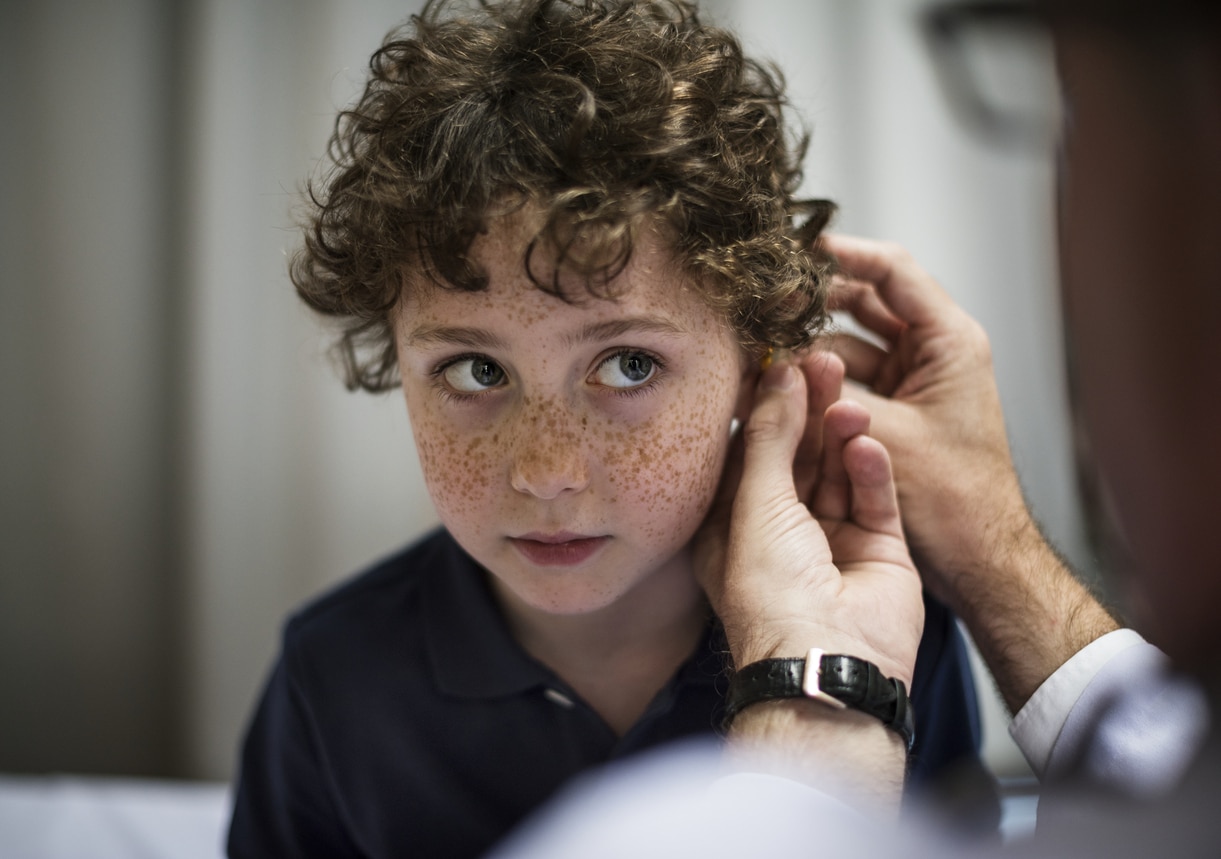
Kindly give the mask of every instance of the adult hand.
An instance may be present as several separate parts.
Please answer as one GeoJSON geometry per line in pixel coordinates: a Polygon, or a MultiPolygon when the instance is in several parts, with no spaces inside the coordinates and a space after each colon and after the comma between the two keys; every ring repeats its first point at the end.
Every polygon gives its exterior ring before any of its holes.
{"type": "Polygon", "coordinates": [[[844,369],[839,359],[815,352],[796,364],[780,362],[761,374],[751,414],[735,443],[716,502],[695,542],[696,572],[724,626],[736,665],[774,656],[801,656],[812,646],[871,660],[888,676],[900,678],[909,688],[923,621],[920,582],[903,537],[889,461],[884,447],[868,435],[869,415],[859,404],[837,401],[844,369]]]}
{"type": "Polygon", "coordinates": [[[831,347],[845,360],[848,378],[856,382],[845,394],[866,406],[873,418],[873,432],[891,453],[905,526],[928,588],[955,608],[960,600],[952,584],[955,577],[988,562],[1032,525],[1011,458],[987,335],[904,250],[894,245],[842,236],[827,236],[823,242],[840,264],[831,299],[833,309],[847,311],[885,344],[884,349],[849,334],[837,334],[831,347]]]}
{"type": "Polygon", "coordinates": [[[1076,580],[1043,538],[1026,506],[1010,454],[987,335],[905,251],[895,245],[844,236],[828,236],[822,241],[840,264],[831,307],[848,312],[884,344],[882,348],[850,335],[837,335],[832,347],[843,359],[853,385],[844,395],[863,404],[872,416],[872,432],[890,451],[907,536],[927,587],[965,619],[1011,707],[1017,710],[1051,672],[1083,645],[1116,626],[1111,618],[1076,580]]]}
{"type": "MultiPolygon", "coordinates": [[[[801,656],[814,646],[871,660],[886,676],[900,678],[909,688],[923,623],[920,583],[903,537],[886,449],[867,435],[870,417],[859,404],[837,401],[843,377],[843,363],[827,352],[808,355],[798,365],[780,362],[761,374],[751,414],[734,444],[717,499],[693,546],[696,572],[722,622],[735,664],[741,666],[764,658],[801,656]]],[[[753,771],[768,771],[804,781],[846,802],[888,815],[898,812],[905,770],[905,747],[897,734],[870,715],[806,700],[791,699],[754,704],[736,715],[729,737],[729,752],[753,771]]]]}

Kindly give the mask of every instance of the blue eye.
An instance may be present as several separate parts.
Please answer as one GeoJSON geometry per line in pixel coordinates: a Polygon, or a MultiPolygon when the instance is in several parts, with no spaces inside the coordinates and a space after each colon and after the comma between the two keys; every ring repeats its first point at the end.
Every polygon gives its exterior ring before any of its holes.
{"type": "Polygon", "coordinates": [[[597,384],[620,389],[639,387],[651,380],[656,374],[658,367],[657,361],[648,354],[636,351],[625,351],[610,356],[597,367],[593,377],[597,384]]]}
{"type": "Polygon", "coordinates": [[[475,393],[504,384],[505,375],[504,370],[495,362],[483,357],[458,359],[445,367],[441,374],[444,380],[452,389],[464,393],[475,393]]]}

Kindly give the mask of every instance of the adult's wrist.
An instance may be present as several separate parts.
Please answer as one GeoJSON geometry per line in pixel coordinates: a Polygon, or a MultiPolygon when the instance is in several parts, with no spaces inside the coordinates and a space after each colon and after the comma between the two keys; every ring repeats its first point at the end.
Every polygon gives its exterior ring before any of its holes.
{"type": "Polygon", "coordinates": [[[985,567],[975,572],[978,580],[958,579],[954,601],[946,601],[966,625],[996,681],[1002,696],[1012,712],[1017,712],[1043,682],[1077,651],[1120,625],[1070,569],[1061,556],[1046,541],[1032,519],[1020,538],[998,545],[995,558],[985,567]]]}
{"type": "Polygon", "coordinates": [[[852,709],[871,716],[900,736],[909,750],[914,740],[914,721],[906,686],[902,680],[887,676],[872,662],[848,654],[832,653],[813,647],[800,657],[769,658],[739,667],[731,677],[726,702],[726,727],[744,709],[770,701],[793,699],[807,699],[832,709],[852,709]]]}
{"type": "Polygon", "coordinates": [[[907,768],[907,749],[901,737],[870,715],[851,709],[834,709],[806,699],[769,700],[741,711],[727,734],[729,758],[752,772],[765,772],[802,782],[870,814],[898,814],[907,768]]]}

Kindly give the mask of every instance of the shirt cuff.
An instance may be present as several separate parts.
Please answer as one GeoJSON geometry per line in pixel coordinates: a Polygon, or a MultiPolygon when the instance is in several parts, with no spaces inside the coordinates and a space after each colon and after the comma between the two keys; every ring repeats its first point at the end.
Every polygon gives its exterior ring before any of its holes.
{"type": "Polygon", "coordinates": [[[1106,634],[1087,645],[1075,654],[1041,684],[1028,701],[1014,717],[1009,728],[1010,734],[1037,776],[1042,778],[1046,771],[1055,744],[1073,707],[1085,689],[1104,665],[1119,653],[1131,647],[1144,643],[1144,639],[1132,629],[1121,629],[1106,634]]]}

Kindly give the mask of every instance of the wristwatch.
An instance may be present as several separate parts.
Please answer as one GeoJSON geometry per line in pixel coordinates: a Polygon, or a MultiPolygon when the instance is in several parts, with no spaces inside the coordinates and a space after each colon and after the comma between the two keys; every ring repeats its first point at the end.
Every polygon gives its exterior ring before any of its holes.
{"type": "Polygon", "coordinates": [[[818,648],[812,648],[804,658],[783,658],[767,659],[752,663],[737,671],[731,678],[727,697],[724,727],[744,708],[760,701],[807,697],[836,708],[851,708],[874,716],[901,736],[909,752],[914,742],[914,721],[905,685],[898,679],[886,678],[874,663],[851,656],[828,654],[818,648]]]}

